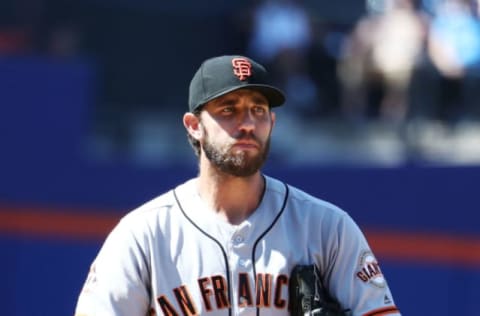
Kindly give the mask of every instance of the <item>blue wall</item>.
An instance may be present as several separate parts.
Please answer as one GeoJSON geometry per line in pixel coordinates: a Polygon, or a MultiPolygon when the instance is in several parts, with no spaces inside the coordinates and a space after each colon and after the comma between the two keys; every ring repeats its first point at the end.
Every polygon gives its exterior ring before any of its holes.
{"type": "MultiPolygon", "coordinates": [[[[0,100],[1,104],[0,129],[0,212],[8,211],[9,206],[44,212],[51,210],[82,213],[103,212],[117,218],[147,200],[194,175],[197,167],[183,164],[143,168],[119,162],[101,163],[92,161],[85,152],[95,93],[95,73],[88,62],[78,61],[73,63],[16,60],[0,61],[0,100]]],[[[415,234],[421,233],[474,239],[477,251],[480,243],[478,192],[476,185],[480,176],[480,167],[323,168],[318,166],[289,167],[269,164],[265,170],[267,174],[277,177],[340,206],[349,212],[362,228],[415,234]]],[[[0,266],[3,276],[0,286],[0,300],[3,315],[19,316],[28,315],[72,315],[77,296],[91,262],[103,241],[101,236],[83,238],[18,232],[0,231],[0,247],[2,255],[0,266]]],[[[379,256],[396,300],[404,315],[475,315],[480,309],[478,294],[480,290],[480,268],[474,260],[469,266],[458,262],[440,262],[379,256]]]]}

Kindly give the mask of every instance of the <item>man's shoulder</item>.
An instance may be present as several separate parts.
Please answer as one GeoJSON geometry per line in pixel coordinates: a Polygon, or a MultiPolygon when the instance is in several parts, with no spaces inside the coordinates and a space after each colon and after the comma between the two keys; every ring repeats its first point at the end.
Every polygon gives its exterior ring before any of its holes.
{"type": "Polygon", "coordinates": [[[288,198],[293,206],[299,206],[293,208],[301,209],[302,211],[329,212],[333,214],[337,214],[339,216],[343,216],[346,212],[335,204],[329,201],[319,197],[313,195],[300,188],[290,184],[286,183],[274,178],[268,177],[269,185],[274,188],[273,191],[279,191],[281,187],[288,187],[288,198]]]}
{"type": "Polygon", "coordinates": [[[175,208],[177,204],[175,194],[175,192],[180,190],[185,191],[190,191],[192,186],[192,180],[188,180],[188,181],[181,184],[176,187],[164,192],[157,196],[152,198],[129,212],[124,216],[124,220],[134,220],[136,219],[162,215],[166,213],[175,208]]]}

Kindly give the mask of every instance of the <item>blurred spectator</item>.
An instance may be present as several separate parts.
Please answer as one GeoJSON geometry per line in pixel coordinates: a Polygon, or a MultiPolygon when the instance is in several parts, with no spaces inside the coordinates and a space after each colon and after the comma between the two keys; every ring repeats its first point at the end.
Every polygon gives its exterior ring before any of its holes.
{"type": "Polygon", "coordinates": [[[264,63],[270,63],[282,52],[286,50],[294,51],[301,55],[305,53],[310,44],[311,38],[311,33],[309,17],[303,6],[298,1],[292,0],[266,0],[260,2],[253,13],[253,27],[248,49],[253,58],[255,58],[264,63]]]}
{"type": "Polygon", "coordinates": [[[283,50],[277,57],[274,69],[275,73],[275,77],[279,80],[280,87],[289,95],[288,103],[290,107],[283,109],[302,119],[312,119],[318,115],[319,109],[319,103],[318,87],[310,74],[308,67],[308,61],[305,56],[293,50],[283,50]]]}
{"type": "Polygon", "coordinates": [[[409,89],[412,72],[424,47],[427,27],[425,19],[418,10],[413,0],[384,0],[369,3],[381,3],[382,7],[369,7],[369,13],[356,24],[344,46],[343,57],[339,64],[338,72],[342,85],[342,108],[346,116],[355,119],[363,119],[367,117],[375,117],[394,122],[401,122],[405,119],[409,103],[409,89]],[[377,95],[378,101],[371,97],[377,95]]]}
{"type": "Polygon", "coordinates": [[[478,98],[480,97],[480,23],[474,3],[468,0],[444,0],[436,7],[428,36],[428,55],[432,68],[425,67],[423,71],[430,71],[427,75],[423,74],[423,78],[427,78],[424,92],[426,95],[422,101],[428,107],[424,110],[426,114],[452,123],[460,120],[480,117],[478,98]]]}
{"type": "Polygon", "coordinates": [[[309,14],[301,1],[295,0],[263,0],[255,4],[252,14],[252,27],[249,33],[247,53],[262,63],[272,72],[272,76],[277,80],[276,84],[282,88],[290,97],[288,101],[292,114],[309,117],[318,110],[317,104],[318,100],[317,87],[308,70],[308,54],[312,44],[312,26],[309,14]]]}
{"type": "Polygon", "coordinates": [[[446,0],[438,9],[432,22],[429,37],[429,53],[434,64],[444,76],[454,78],[459,78],[467,75],[468,70],[472,69],[478,73],[480,66],[480,23],[478,19],[475,15],[469,2],[465,0],[446,0]]]}
{"type": "Polygon", "coordinates": [[[81,35],[80,25],[80,21],[88,18],[81,9],[83,4],[74,1],[58,0],[2,0],[0,3],[0,54],[5,55],[25,55],[29,54],[38,55],[45,55],[59,57],[74,56],[79,52],[81,35]]]}
{"type": "Polygon", "coordinates": [[[315,114],[322,118],[336,118],[342,114],[339,108],[340,86],[337,73],[337,65],[341,56],[341,49],[349,30],[350,26],[327,20],[323,20],[321,15],[313,15],[313,39],[311,48],[310,48],[307,60],[309,73],[316,86],[318,97],[318,108],[315,114]]]}
{"type": "Polygon", "coordinates": [[[59,58],[72,57],[78,56],[80,52],[81,44],[81,32],[78,26],[72,23],[65,23],[51,28],[47,44],[47,53],[51,56],[59,58]]]}
{"type": "Polygon", "coordinates": [[[28,31],[24,29],[13,27],[6,27],[0,29],[0,55],[15,55],[27,53],[31,50],[31,37],[28,31]]]}
{"type": "Polygon", "coordinates": [[[38,30],[44,11],[44,0],[2,0],[0,3],[0,55],[20,55],[27,54],[35,50],[36,46],[36,39],[38,30]]]}

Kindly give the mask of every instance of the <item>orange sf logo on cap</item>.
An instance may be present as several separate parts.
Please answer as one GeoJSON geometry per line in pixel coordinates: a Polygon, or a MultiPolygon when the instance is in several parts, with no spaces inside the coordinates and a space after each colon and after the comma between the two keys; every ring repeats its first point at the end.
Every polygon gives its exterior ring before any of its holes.
{"type": "Polygon", "coordinates": [[[233,61],[232,62],[234,73],[238,78],[242,81],[246,79],[251,76],[251,65],[250,61],[244,58],[235,58],[231,60],[233,61]]]}

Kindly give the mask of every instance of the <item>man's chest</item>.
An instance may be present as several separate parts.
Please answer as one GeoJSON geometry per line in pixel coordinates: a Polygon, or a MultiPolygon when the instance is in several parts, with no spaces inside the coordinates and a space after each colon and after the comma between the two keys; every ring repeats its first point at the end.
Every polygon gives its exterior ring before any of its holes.
{"type": "Polygon", "coordinates": [[[152,305],[157,311],[167,315],[197,315],[201,314],[216,315],[256,315],[256,308],[261,308],[263,314],[288,315],[288,289],[289,273],[294,265],[308,259],[299,255],[290,247],[288,242],[284,242],[278,237],[267,237],[259,238],[248,233],[235,231],[227,236],[199,234],[192,232],[182,234],[181,240],[167,242],[153,253],[151,265],[152,305]]]}

